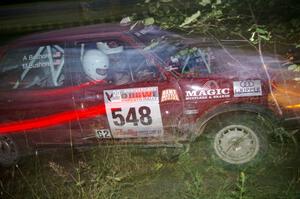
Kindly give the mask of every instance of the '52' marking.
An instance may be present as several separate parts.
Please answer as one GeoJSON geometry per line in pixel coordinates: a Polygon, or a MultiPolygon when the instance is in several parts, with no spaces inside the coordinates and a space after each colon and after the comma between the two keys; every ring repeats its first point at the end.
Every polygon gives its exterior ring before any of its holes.
{"type": "Polygon", "coordinates": [[[138,126],[139,122],[143,125],[147,126],[152,124],[152,117],[150,116],[151,112],[151,110],[149,107],[145,106],[142,106],[138,108],[139,119],[138,120],[136,109],[135,107],[130,107],[126,117],[123,116],[122,112],[122,108],[111,108],[112,117],[114,121],[112,122],[117,126],[123,126],[127,123],[133,123],[134,126],[138,126]]]}

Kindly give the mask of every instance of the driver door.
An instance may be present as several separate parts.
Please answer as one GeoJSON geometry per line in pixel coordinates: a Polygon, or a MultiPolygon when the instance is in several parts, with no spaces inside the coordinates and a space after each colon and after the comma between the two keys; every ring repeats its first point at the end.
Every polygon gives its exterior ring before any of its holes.
{"type": "MultiPolygon", "coordinates": [[[[142,52],[142,50],[126,45],[122,42],[118,45],[118,41],[113,41],[115,45],[106,44],[110,51],[118,51],[114,48],[120,49],[120,45],[123,50],[113,54],[106,53],[110,62],[108,74],[108,79],[104,82],[89,81],[86,77],[76,78],[86,85],[84,89],[75,92],[77,106],[85,110],[93,110],[97,113],[93,116],[80,120],[80,123],[84,142],[89,143],[99,142],[128,143],[150,142],[167,141],[173,136],[174,131],[169,131],[169,129],[174,130],[177,124],[178,118],[181,114],[183,108],[180,90],[178,83],[174,78],[165,74],[163,70],[155,60],[142,52]]],[[[86,75],[83,70],[73,73],[74,77],[82,76],[86,75]]],[[[97,50],[97,44],[91,45],[97,50]]],[[[112,42],[112,40],[100,41],[103,42],[112,42]]]]}

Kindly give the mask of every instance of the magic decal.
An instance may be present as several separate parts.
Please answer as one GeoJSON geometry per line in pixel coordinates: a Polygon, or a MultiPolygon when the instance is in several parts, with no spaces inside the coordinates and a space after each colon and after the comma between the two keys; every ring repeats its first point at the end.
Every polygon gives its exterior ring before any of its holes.
{"type": "Polygon", "coordinates": [[[229,98],[230,96],[230,88],[220,88],[216,81],[208,81],[202,86],[196,87],[198,86],[192,87],[192,90],[189,90],[185,91],[185,99],[187,100],[191,100],[214,99],[229,98]]]}

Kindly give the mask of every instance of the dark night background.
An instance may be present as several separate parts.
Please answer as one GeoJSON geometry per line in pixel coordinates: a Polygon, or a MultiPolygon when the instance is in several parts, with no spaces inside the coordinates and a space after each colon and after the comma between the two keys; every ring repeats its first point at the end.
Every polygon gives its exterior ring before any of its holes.
{"type": "MultiPolygon", "coordinates": [[[[104,199],[108,198],[181,199],[253,199],[300,199],[300,162],[299,143],[300,139],[299,134],[294,134],[276,145],[277,147],[270,155],[272,160],[263,167],[236,170],[220,167],[213,164],[207,156],[207,144],[205,140],[201,142],[188,153],[183,153],[177,160],[165,158],[168,150],[158,149],[112,148],[85,150],[56,150],[43,154],[38,154],[24,158],[18,167],[0,168],[0,198],[95,198],[104,199]]],[[[264,28],[272,33],[272,40],[264,42],[264,47],[271,49],[277,48],[277,52],[284,57],[289,53],[293,53],[295,63],[300,67],[300,0],[246,0],[221,0],[221,5],[216,7],[222,11],[220,18],[214,18],[215,11],[208,6],[198,6],[197,2],[202,2],[206,0],[151,0],[148,4],[143,0],[49,0],[45,1],[33,0],[0,0],[0,45],[5,44],[21,36],[34,33],[71,27],[102,23],[119,22],[123,17],[135,15],[137,19],[154,17],[158,26],[169,22],[174,23],[175,29],[188,17],[201,8],[201,13],[213,16],[211,20],[205,21],[204,25],[209,24],[216,28],[209,30],[223,38],[231,37],[230,32],[243,34],[247,40],[252,36],[248,29],[255,23],[262,24],[264,28]],[[175,11],[179,12],[183,16],[177,16],[175,11]],[[221,33],[216,31],[222,29],[221,33]]],[[[208,2],[217,2],[217,0],[208,0],[208,2]]]]}

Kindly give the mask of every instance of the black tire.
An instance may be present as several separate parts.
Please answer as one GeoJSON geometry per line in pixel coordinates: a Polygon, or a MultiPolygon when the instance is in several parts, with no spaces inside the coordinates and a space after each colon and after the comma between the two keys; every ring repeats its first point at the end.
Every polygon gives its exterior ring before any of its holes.
{"type": "Polygon", "coordinates": [[[4,167],[8,167],[13,165],[17,163],[20,157],[20,155],[17,144],[16,143],[10,136],[0,136],[0,165],[4,167]]]}
{"type": "Polygon", "coordinates": [[[208,124],[203,134],[208,138],[209,146],[209,153],[213,161],[223,165],[224,166],[234,168],[245,168],[262,163],[268,152],[270,141],[270,136],[273,130],[272,123],[261,116],[257,114],[246,112],[235,112],[233,113],[225,114],[211,120],[208,124]]]}

